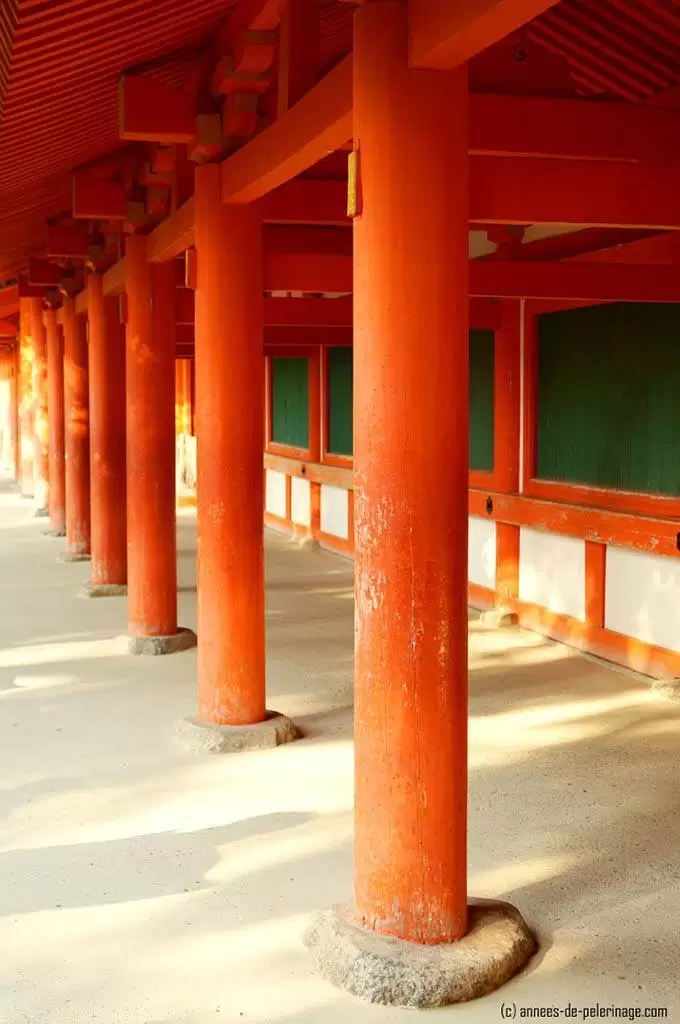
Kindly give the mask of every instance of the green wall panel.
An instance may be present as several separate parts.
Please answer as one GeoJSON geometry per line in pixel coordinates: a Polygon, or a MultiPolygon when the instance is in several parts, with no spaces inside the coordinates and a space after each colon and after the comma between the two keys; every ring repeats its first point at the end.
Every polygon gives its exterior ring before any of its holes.
{"type": "Polygon", "coordinates": [[[537,428],[537,474],[539,478],[631,491],[675,495],[680,493],[680,306],[624,303],[542,315],[539,319],[538,340],[537,428]]]}
{"type": "Polygon", "coordinates": [[[353,378],[352,373],[353,351],[350,346],[332,347],[328,349],[328,451],[334,454],[351,456],[353,452],[353,431],[352,418],[353,396],[353,378]]]}
{"type": "Polygon", "coordinates": [[[489,330],[471,330],[469,334],[469,358],[470,364],[469,377],[470,435],[470,468],[474,470],[494,471],[494,332],[489,330]]]}
{"type": "Polygon", "coordinates": [[[279,444],[305,448],[309,448],[309,360],[304,357],[273,357],[271,361],[272,411],[272,441],[279,444]]]}

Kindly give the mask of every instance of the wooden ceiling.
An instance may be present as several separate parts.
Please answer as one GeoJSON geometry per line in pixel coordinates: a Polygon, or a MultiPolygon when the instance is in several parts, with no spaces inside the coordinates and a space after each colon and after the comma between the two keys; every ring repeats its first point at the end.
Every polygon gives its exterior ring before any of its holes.
{"type": "MultiPolygon", "coordinates": [[[[186,91],[199,89],[202,67],[232,6],[224,0],[3,0],[0,9],[0,281],[11,279],[25,266],[29,256],[44,253],[47,219],[71,215],[73,170],[131,145],[120,142],[117,101],[118,81],[125,71],[186,91]]],[[[680,102],[680,9],[673,0],[562,0],[516,33],[474,58],[469,72],[473,91],[572,97],[581,96],[678,106],[680,102]]],[[[338,0],[320,0],[317,74],[323,74],[351,49],[352,4],[338,0]]],[[[241,6],[253,0],[236,0],[241,6]]]]}

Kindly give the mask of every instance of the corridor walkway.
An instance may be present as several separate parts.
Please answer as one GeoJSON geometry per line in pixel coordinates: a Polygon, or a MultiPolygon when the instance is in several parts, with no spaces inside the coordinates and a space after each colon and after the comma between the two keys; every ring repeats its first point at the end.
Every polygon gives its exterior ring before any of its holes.
{"type": "MultiPolygon", "coordinates": [[[[189,756],[174,744],[175,721],[194,712],[195,651],[159,659],[135,659],[123,653],[118,638],[126,623],[124,599],[84,600],[76,594],[88,577],[89,565],[56,562],[64,542],[43,537],[44,521],[30,520],[27,504],[5,487],[0,498],[0,1021],[10,1024],[208,1024],[336,1024],[413,1021],[413,1012],[363,1005],[317,978],[300,938],[313,912],[350,896],[352,807],[352,604],[350,563],[326,553],[306,551],[270,533],[267,540],[269,704],[296,719],[306,738],[279,750],[228,756],[189,756]]],[[[521,631],[494,633],[471,624],[470,890],[513,901],[541,935],[541,951],[525,972],[500,992],[473,1004],[429,1013],[462,1024],[499,1021],[501,999],[521,1007],[578,1005],[668,1006],[670,1021],[679,1015],[680,909],[680,706],[653,693],[646,683],[521,631]]],[[[195,523],[190,512],[179,514],[180,623],[195,627],[195,523]]]]}

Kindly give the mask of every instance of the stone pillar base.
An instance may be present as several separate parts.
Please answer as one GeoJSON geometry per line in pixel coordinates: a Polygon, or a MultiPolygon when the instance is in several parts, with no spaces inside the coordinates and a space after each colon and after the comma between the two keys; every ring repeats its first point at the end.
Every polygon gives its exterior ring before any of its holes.
{"type": "Polygon", "coordinates": [[[177,633],[166,636],[131,636],[127,638],[127,648],[129,654],[139,656],[157,656],[175,653],[195,647],[197,643],[197,636],[191,629],[180,628],[177,633]]]}
{"type": "Polygon", "coordinates": [[[299,733],[292,720],[277,712],[268,710],[264,722],[244,725],[220,725],[200,722],[196,717],[184,719],[176,726],[176,733],[185,748],[194,753],[219,753],[240,752],[245,750],[268,749],[297,740],[299,733]]]}
{"type": "Polygon", "coordinates": [[[64,563],[80,562],[91,561],[91,553],[80,553],[67,551],[60,553],[57,557],[57,561],[64,563]]]}
{"type": "Polygon", "coordinates": [[[490,628],[506,628],[518,625],[518,617],[516,613],[501,609],[486,610],[481,613],[479,621],[484,625],[490,628]]]}
{"type": "Polygon", "coordinates": [[[536,949],[536,941],[519,912],[508,903],[473,899],[469,906],[469,930],[464,937],[451,944],[423,945],[376,933],[351,923],[350,907],[336,906],[318,915],[306,933],[305,944],[312,954],[322,975],[335,986],[372,1003],[412,1008],[427,1008],[468,1001],[489,993],[507,982],[527,961],[536,949]]]}
{"type": "Polygon", "coordinates": [[[292,540],[294,544],[302,550],[311,551],[317,551],[321,550],[321,546],[317,538],[310,536],[297,536],[293,535],[292,540]]]}
{"type": "Polygon", "coordinates": [[[127,585],[123,584],[96,584],[89,581],[79,593],[78,596],[85,598],[113,597],[124,596],[127,594],[127,585]]]}
{"type": "Polygon", "coordinates": [[[49,509],[46,507],[38,507],[34,512],[34,518],[45,518],[49,517],[49,509]]]}
{"type": "Polygon", "coordinates": [[[46,537],[55,538],[62,538],[66,536],[66,530],[64,526],[60,528],[50,529],[42,531],[42,535],[46,537]]]}
{"type": "Polygon", "coordinates": [[[665,698],[676,701],[680,701],[680,678],[670,678],[654,680],[651,685],[652,691],[665,698]]]}

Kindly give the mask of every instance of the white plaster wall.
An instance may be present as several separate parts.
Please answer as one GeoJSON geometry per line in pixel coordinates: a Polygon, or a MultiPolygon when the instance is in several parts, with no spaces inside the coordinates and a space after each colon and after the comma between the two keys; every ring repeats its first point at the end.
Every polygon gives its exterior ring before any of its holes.
{"type": "Polygon", "coordinates": [[[346,489],[322,483],[321,488],[320,527],[322,532],[345,539],[349,539],[349,495],[346,489]]]}
{"type": "Polygon", "coordinates": [[[579,539],[562,536],[529,528],[521,528],[520,537],[519,599],[560,614],[564,614],[585,621],[585,542],[579,539]]]}
{"type": "Polygon", "coordinates": [[[605,626],[609,629],[657,646],[680,651],[680,558],[666,557],[609,546],[607,550],[605,596],[605,626]]]}
{"type": "Polygon", "coordinates": [[[469,521],[468,548],[468,578],[470,582],[495,590],[496,570],[496,528],[495,521],[478,517],[470,516],[469,521]]]}
{"type": "Polygon", "coordinates": [[[309,481],[292,475],[291,480],[291,518],[294,523],[305,526],[311,526],[311,487],[309,481]]]}
{"type": "Polygon", "coordinates": [[[268,513],[278,516],[282,518],[286,518],[286,474],[274,470],[266,469],[266,478],[265,506],[268,513]]]}

